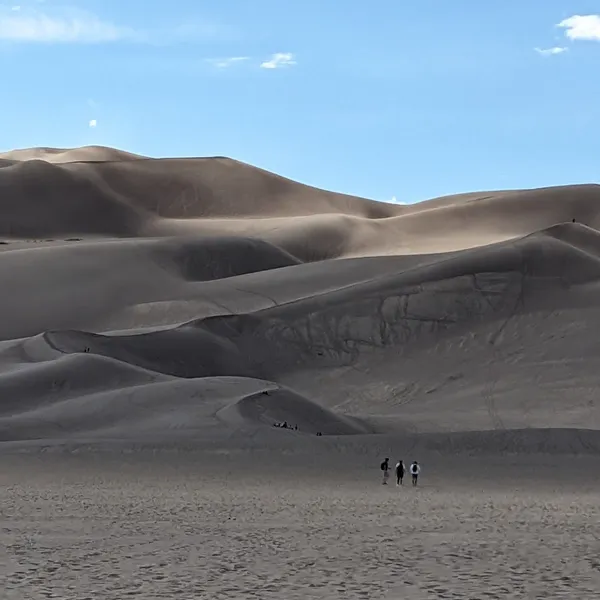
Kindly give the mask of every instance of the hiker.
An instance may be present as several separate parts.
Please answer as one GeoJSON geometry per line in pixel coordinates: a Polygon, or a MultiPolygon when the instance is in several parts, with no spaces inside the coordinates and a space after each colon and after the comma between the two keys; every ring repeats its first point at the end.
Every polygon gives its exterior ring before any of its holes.
{"type": "Polygon", "coordinates": [[[399,460],[395,467],[396,476],[397,482],[397,486],[399,486],[403,484],[403,479],[405,472],[405,468],[402,460],[399,460]]]}
{"type": "Polygon", "coordinates": [[[417,482],[420,471],[421,470],[420,466],[417,461],[413,461],[410,468],[410,472],[412,477],[412,484],[413,486],[417,486],[417,482]]]}
{"type": "Polygon", "coordinates": [[[383,480],[382,484],[387,486],[387,480],[389,476],[389,458],[385,458],[385,459],[381,464],[381,469],[383,472],[383,480]]]}

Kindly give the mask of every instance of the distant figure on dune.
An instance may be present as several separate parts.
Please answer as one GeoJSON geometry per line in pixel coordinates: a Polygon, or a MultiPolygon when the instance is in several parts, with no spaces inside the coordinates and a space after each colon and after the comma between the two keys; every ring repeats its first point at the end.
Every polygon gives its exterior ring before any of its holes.
{"type": "Polygon", "coordinates": [[[412,477],[412,483],[413,487],[417,485],[418,477],[420,473],[421,469],[421,468],[417,461],[413,461],[410,468],[410,472],[412,477]]]}
{"type": "Polygon", "coordinates": [[[383,472],[383,479],[382,483],[383,485],[387,485],[387,480],[389,477],[389,458],[385,458],[383,462],[381,464],[381,469],[383,472]]]}
{"type": "Polygon", "coordinates": [[[397,486],[402,485],[405,472],[405,468],[402,460],[399,460],[395,467],[396,476],[397,482],[397,486]]]}

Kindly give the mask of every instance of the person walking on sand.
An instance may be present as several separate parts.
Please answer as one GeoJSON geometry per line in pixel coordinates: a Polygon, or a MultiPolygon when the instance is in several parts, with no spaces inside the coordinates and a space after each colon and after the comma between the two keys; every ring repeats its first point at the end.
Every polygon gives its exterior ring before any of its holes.
{"type": "Polygon", "coordinates": [[[405,468],[402,460],[399,460],[395,467],[397,486],[399,486],[403,484],[403,479],[405,472],[405,468]]]}
{"type": "Polygon", "coordinates": [[[417,486],[418,477],[420,473],[421,469],[421,468],[417,461],[413,461],[410,468],[410,472],[412,477],[412,483],[413,487],[417,486]]]}
{"type": "Polygon", "coordinates": [[[383,485],[387,485],[387,481],[389,477],[389,458],[385,458],[383,462],[381,464],[381,469],[383,472],[383,479],[382,483],[383,485]]]}

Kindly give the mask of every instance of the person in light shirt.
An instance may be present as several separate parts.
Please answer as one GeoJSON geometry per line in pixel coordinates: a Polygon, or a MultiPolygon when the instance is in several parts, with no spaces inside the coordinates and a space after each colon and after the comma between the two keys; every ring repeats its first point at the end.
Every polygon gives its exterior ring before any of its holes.
{"type": "Polygon", "coordinates": [[[413,462],[410,467],[410,471],[412,478],[412,483],[413,487],[417,486],[418,479],[419,473],[420,475],[421,468],[417,461],[413,461],[413,462]]]}

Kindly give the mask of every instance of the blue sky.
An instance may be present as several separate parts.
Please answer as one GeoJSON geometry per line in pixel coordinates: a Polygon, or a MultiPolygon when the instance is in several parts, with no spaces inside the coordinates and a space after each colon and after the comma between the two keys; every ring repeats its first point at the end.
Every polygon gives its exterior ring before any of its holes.
{"type": "Polygon", "coordinates": [[[600,181],[600,0],[382,0],[378,2],[318,0],[174,0],[168,3],[151,0],[0,1],[0,150],[33,146],[68,147],[91,144],[107,145],[151,156],[184,156],[227,155],[312,185],[381,200],[411,202],[451,193],[600,181]]]}

